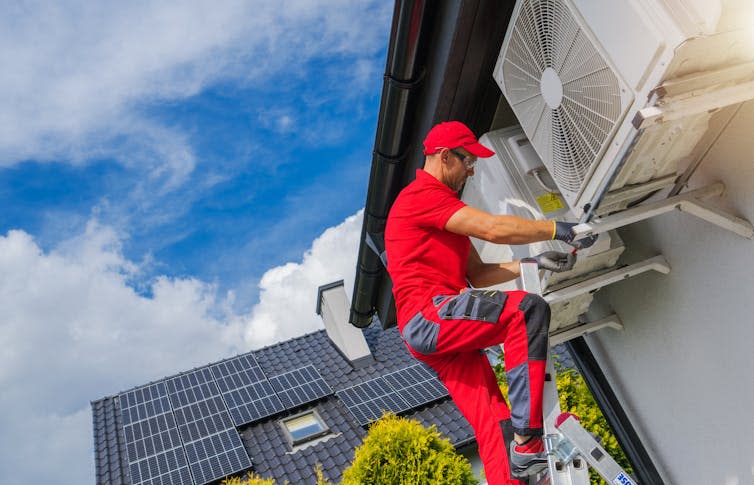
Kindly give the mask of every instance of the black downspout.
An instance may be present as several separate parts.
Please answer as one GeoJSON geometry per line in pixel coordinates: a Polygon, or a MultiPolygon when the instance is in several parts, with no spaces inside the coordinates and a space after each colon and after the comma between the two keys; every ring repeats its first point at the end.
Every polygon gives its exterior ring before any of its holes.
{"type": "Polygon", "coordinates": [[[366,243],[367,234],[371,234],[374,240],[382,241],[386,221],[389,209],[400,188],[407,148],[406,134],[412,122],[410,108],[416,89],[421,85],[422,75],[419,59],[420,46],[426,14],[425,1],[397,0],[394,12],[378,121],[358,258],[350,316],[350,322],[358,327],[366,327],[371,323],[379,286],[386,273],[379,257],[366,243]]]}
{"type": "Polygon", "coordinates": [[[617,440],[632,465],[636,479],[641,485],[662,485],[664,482],[635,430],[586,342],[582,336],[566,342],[567,349],[608,422],[615,434],[617,440]]]}

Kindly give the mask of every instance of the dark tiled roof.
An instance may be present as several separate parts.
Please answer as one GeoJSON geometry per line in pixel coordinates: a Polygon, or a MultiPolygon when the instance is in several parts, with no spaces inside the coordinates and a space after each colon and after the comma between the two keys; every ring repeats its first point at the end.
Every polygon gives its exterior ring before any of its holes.
{"type": "MultiPolygon", "coordinates": [[[[292,484],[316,484],[315,465],[320,464],[327,480],[337,481],[353,459],[354,449],[361,443],[367,431],[357,424],[347,409],[334,394],[318,401],[243,427],[239,430],[245,447],[252,461],[254,471],[263,477],[274,478],[279,485],[287,481],[292,484]],[[332,433],[319,442],[292,448],[279,422],[280,418],[315,408],[332,433]]],[[[416,364],[406,349],[395,327],[385,331],[376,323],[363,331],[375,362],[361,369],[354,369],[334,346],[323,330],[312,333],[251,352],[267,376],[272,376],[313,364],[334,391],[416,364]]],[[[94,429],[95,459],[97,483],[101,485],[118,484],[128,485],[130,482],[117,398],[109,397],[92,402],[94,429]]],[[[448,397],[413,410],[405,415],[416,419],[426,426],[436,425],[438,430],[457,446],[473,441],[473,431],[448,397]]]]}
{"type": "Polygon", "coordinates": [[[366,433],[364,429],[350,422],[349,413],[338,399],[331,398],[322,401],[315,406],[317,412],[329,428],[332,436],[315,444],[293,451],[278,420],[272,419],[251,425],[242,432],[244,444],[251,457],[256,473],[264,477],[273,477],[280,484],[285,480],[297,484],[316,483],[314,476],[315,464],[320,463],[327,478],[333,480],[338,479],[342,471],[353,458],[354,448],[360,444],[366,433]]]}
{"type": "Polygon", "coordinates": [[[355,370],[336,349],[323,330],[258,350],[253,353],[265,373],[272,376],[298,368],[311,363],[319,370],[323,377],[333,389],[340,389],[357,384],[392,371],[398,370],[417,363],[406,349],[396,328],[384,330],[374,325],[364,330],[365,338],[375,360],[370,366],[355,370]]]}
{"type": "MultiPolygon", "coordinates": [[[[275,478],[278,484],[287,480],[291,483],[316,484],[314,473],[316,464],[320,463],[326,478],[331,481],[336,482],[340,480],[343,471],[352,462],[355,448],[360,444],[366,434],[366,430],[354,423],[348,411],[338,399],[332,398],[320,402],[314,408],[329,428],[331,433],[330,437],[313,445],[293,451],[279,423],[279,417],[251,425],[242,431],[244,444],[252,459],[255,471],[263,477],[275,478]]],[[[408,417],[416,419],[427,427],[434,425],[458,447],[474,440],[473,431],[452,402],[448,399],[444,399],[408,414],[408,417]]]]}
{"type": "Polygon", "coordinates": [[[131,483],[129,476],[127,456],[125,452],[125,443],[121,423],[121,415],[119,407],[119,400],[115,398],[107,398],[92,402],[95,463],[98,484],[125,485],[131,483]]]}

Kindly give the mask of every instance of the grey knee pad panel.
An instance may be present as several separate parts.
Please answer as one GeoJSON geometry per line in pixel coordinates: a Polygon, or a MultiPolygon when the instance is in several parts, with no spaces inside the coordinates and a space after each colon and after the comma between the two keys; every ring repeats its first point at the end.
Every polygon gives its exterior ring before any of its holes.
{"type": "Polygon", "coordinates": [[[526,326],[529,346],[529,360],[546,360],[548,343],[548,339],[550,316],[550,309],[549,305],[541,296],[531,293],[526,295],[520,303],[519,308],[523,313],[526,326]]]}
{"type": "Polygon", "coordinates": [[[425,318],[420,311],[415,316],[410,319],[405,326],[402,334],[404,339],[412,349],[419,353],[427,355],[435,352],[437,344],[437,340],[440,328],[439,324],[425,318]]]}

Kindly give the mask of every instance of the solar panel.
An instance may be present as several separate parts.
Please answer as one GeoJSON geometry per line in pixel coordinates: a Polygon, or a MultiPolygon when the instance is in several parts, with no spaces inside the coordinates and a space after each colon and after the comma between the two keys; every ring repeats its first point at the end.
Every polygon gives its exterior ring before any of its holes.
{"type": "Polygon", "coordinates": [[[252,354],[246,354],[212,365],[211,369],[219,388],[221,392],[242,387],[249,384],[268,379],[252,354]]]}
{"type": "Polygon", "coordinates": [[[417,364],[410,367],[381,376],[352,387],[337,391],[337,395],[346,406],[359,424],[364,425],[381,417],[384,411],[390,411],[399,413],[448,396],[447,389],[439,380],[434,372],[423,364],[417,364]]]}
{"type": "Polygon", "coordinates": [[[212,373],[208,367],[200,369],[168,379],[166,383],[169,398],[172,405],[176,423],[185,447],[188,463],[196,484],[201,485],[222,478],[239,471],[251,467],[251,462],[218,389],[212,373]]]}
{"type": "Polygon", "coordinates": [[[184,485],[193,485],[187,461],[168,398],[165,383],[159,382],[124,393],[119,396],[123,430],[126,442],[130,476],[133,485],[166,485],[171,484],[184,485]]]}
{"type": "Polygon", "coordinates": [[[447,396],[448,392],[446,388],[439,380],[434,372],[422,364],[418,364],[405,368],[382,376],[390,386],[405,399],[411,408],[414,408],[447,396]]]}
{"type": "Polygon", "coordinates": [[[332,394],[332,390],[322,377],[316,368],[312,364],[307,366],[276,376],[270,378],[269,380],[286,410],[323,397],[332,394]]]}
{"type": "Polygon", "coordinates": [[[372,421],[380,418],[384,411],[400,412],[410,409],[409,405],[381,376],[365,382],[336,392],[337,395],[345,405],[360,425],[365,425],[372,421]]]}
{"type": "Polygon", "coordinates": [[[235,425],[239,426],[272,415],[285,409],[263,371],[252,355],[247,354],[211,366],[211,370],[229,410],[235,425]]]}
{"type": "Polygon", "coordinates": [[[252,466],[248,455],[240,442],[240,437],[235,429],[223,431],[185,445],[186,451],[191,468],[197,484],[205,484],[252,466]]]}

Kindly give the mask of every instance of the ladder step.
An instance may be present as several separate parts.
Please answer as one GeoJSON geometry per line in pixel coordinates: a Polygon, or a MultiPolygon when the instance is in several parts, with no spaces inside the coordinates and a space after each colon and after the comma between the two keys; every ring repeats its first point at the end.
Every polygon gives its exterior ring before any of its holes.
{"type": "Polygon", "coordinates": [[[636,485],[636,481],[626,472],[619,465],[590,433],[583,428],[576,417],[569,413],[562,413],[556,420],[555,426],[562,436],[560,443],[555,445],[555,450],[570,449],[567,456],[562,457],[566,462],[576,456],[582,456],[594,470],[598,472],[609,484],[624,485],[636,485]]]}

